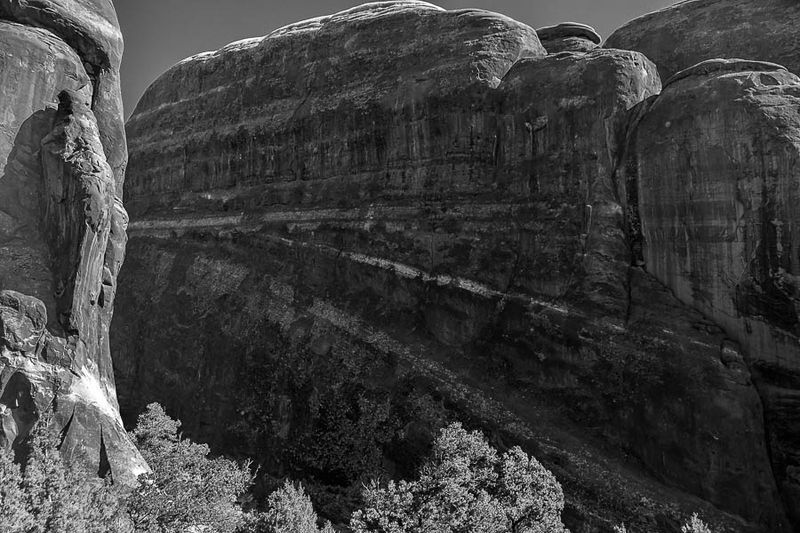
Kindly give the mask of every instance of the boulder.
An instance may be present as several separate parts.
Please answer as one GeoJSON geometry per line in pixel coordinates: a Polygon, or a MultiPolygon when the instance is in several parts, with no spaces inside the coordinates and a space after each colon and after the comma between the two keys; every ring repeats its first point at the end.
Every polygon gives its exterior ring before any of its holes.
{"type": "Polygon", "coordinates": [[[560,53],[565,51],[586,52],[596,48],[601,44],[602,39],[595,29],[590,26],[584,24],[571,22],[566,22],[557,25],[540,28],[536,30],[542,44],[550,54],[560,53]]]}
{"type": "Polygon", "coordinates": [[[797,258],[800,251],[796,226],[800,224],[796,170],[800,156],[800,79],[778,64],[733,60],[708,60],[671,77],[660,96],[650,102],[633,135],[631,151],[638,182],[638,202],[643,240],[643,259],[646,269],[686,303],[717,322],[740,346],[763,398],[773,469],[795,524],[800,524],[797,471],[800,466],[800,428],[797,399],[800,388],[800,292],[797,258]]]}
{"type": "Polygon", "coordinates": [[[739,58],[772,62],[783,65],[796,74],[800,74],[800,46],[796,38],[796,26],[800,18],[800,4],[793,0],[687,0],[632,20],[611,34],[603,45],[609,48],[635,50],[644,54],[656,64],[664,81],[678,72],[706,60],[718,58],[739,58]]]}
{"type": "Polygon", "coordinates": [[[119,197],[127,153],[124,136],[117,79],[122,42],[111,2],[0,2],[0,38],[6,59],[0,67],[0,83],[6,95],[1,106],[5,122],[0,130],[0,301],[0,417],[3,429],[0,445],[17,450],[33,424],[46,412],[51,410],[54,429],[62,434],[62,452],[66,458],[104,476],[111,473],[115,481],[130,485],[148,468],[126,434],[119,415],[108,338],[118,271],[124,254],[126,216],[119,197]]]}

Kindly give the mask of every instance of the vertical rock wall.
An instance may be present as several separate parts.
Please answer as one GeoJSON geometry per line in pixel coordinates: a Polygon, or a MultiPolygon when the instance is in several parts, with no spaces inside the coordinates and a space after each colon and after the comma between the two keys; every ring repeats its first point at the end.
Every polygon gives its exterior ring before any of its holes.
{"type": "Polygon", "coordinates": [[[798,192],[796,170],[800,124],[800,79],[775,64],[727,60],[707,61],[676,75],[653,103],[636,130],[635,146],[646,269],[674,291],[677,297],[712,318],[742,345],[764,400],[774,469],[790,511],[800,509],[798,468],[800,459],[800,420],[796,412],[796,392],[800,386],[800,343],[798,339],[798,244],[796,236],[798,192]]]}
{"type": "Polygon", "coordinates": [[[767,432],[775,475],[796,528],[800,523],[799,426],[796,396],[799,388],[800,342],[797,325],[797,248],[794,237],[796,220],[797,78],[788,72],[800,74],[800,56],[795,29],[800,7],[793,1],[688,0],[636,19],[614,32],[605,45],[641,51],[656,63],[663,78],[672,78],[662,95],[653,104],[631,140],[639,188],[646,267],[686,302],[710,317],[741,343],[765,405],[767,432]]]}
{"type": "Polygon", "coordinates": [[[120,198],[127,155],[122,120],[118,75],[123,43],[111,2],[0,2],[0,83],[6,96],[2,103],[3,122],[0,131],[0,342],[0,445],[16,450],[36,420],[47,412],[52,412],[54,428],[63,435],[62,453],[69,459],[104,477],[110,473],[117,482],[130,483],[148,468],[128,438],[119,416],[108,336],[119,269],[124,255],[127,219],[120,198]]]}

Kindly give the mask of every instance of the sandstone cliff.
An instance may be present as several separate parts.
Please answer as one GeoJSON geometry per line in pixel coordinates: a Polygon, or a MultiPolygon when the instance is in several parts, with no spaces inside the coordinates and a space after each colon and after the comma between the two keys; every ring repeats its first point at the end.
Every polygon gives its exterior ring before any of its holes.
{"type": "Polygon", "coordinates": [[[798,224],[796,163],[800,154],[800,79],[776,64],[731,60],[710,60],[675,75],[658,98],[653,101],[636,129],[632,152],[637,173],[644,261],[649,271],[682,300],[711,318],[741,345],[763,399],[775,474],[794,520],[800,524],[800,425],[797,397],[800,386],[800,343],[798,339],[798,240],[794,226],[798,224]]]}
{"type": "Polygon", "coordinates": [[[800,14],[800,4],[794,0],[684,0],[673,5],[630,21],[610,35],[603,46],[640,51],[658,66],[663,80],[702,61],[717,58],[740,58],[773,62],[783,65],[796,74],[800,74],[800,46],[796,37],[796,27],[800,14]]]}
{"type": "Polygon", "coordinates": [[[4,119],[0,131],[0,423],[0,446],[16,449],[34,423],[45,411],[52,411],[54,428],[62,434],[64,456],[103,476],[110,473],[117,482],[132,483],[147,467],[130,441],[119,417],[108,336],[118,273],[125,250],[127,215],[120,200],[127,156],[118,75],[123,42],[110,0],[63,2],[0,1],[0,40],[3,52],[0,81],[5,96],[1,106],[4,119]]]}
{"type": "MultiPolygon", "coordinates": [[[[745,339],[727,332],[688,301],[681,302],[646,268],[653,241],[642,242],[652,224],[638,170],[638,125],[662,88],[655,65],[639,52],[594,48],[596,34],[574,24],[553,32],[549,41],[573,51],[548,55],[533,29],[500,15],[474,10],[448,12],[421,2],[376,3],[289,27],[182,61],[151,86],[128,123],[131,157],[125,196],[132,213],[130,259],[120,281],[120,309],[112,337],[123,412],[133,413],[153,398],[168,405],[195,435],[225,448],[255,455],[270,471],[300,473],[329,485],[347,486],[376,467],[400,475],[408,470],[441,419],[454,416],[484,428],[501,447],[520,442],[556,473],[568,496],[568,525],[589,530],[623,520],[639,531],[677,531],[680,518],[699,508],[719,531],[789,531],[770,458],[761,397],[753,382],[745,339]]],[[[772,90],[762,83],[751,90],[768,101],[772,90]]],[[[759,113],[740,116],[752,128],[761,121],[759,113]]]]}
{"type": "Polygon", "coordinates": [[[604,45],[641,51],[656,63],[663,79],[671,78],[663,94],[650,107],[632,139],[630,167],[636,167],[644,248],[642,258],[650,272],[672,290],[678,298],[710,317],[743,347],[765,406],[768,437],[774,472],[795,525],[800,528],[800,421],[797,414],[797,392],[800,387],[800,342],[797,321],[797,274],[793,209],[796,199],[794,162],[797,157],[797,78],[788,72],[800,74],[800,56],[794,22],[800,14],[800,4],[790,1],[690,0],[635,19],[612,34],[604,45]]]}

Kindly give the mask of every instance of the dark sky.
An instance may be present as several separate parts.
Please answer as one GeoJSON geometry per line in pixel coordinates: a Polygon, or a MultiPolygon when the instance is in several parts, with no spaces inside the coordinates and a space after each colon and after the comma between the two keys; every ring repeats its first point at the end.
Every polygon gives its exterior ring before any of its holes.
{"type": "MultiPolygon", "coordinates": [[[[130,114],[139,98],[148,85],[166,70],[181,59],[199,52],[218,49],[226,44],[243,38],[266,35],[274,29],[289,23],[342,10],[365,2],[357,0],[114,0],[125,38],[125,53],[122,71],[123,94],[125,102],[126,116],[130,114]]],[[[583,22],[594,26],[605,39],[614,29],[634,17],[671,4],[674,0],[437,0],[431,1],[448,9],[478,7],[506,14],[535,28],[565,21],[583,22]]]]}

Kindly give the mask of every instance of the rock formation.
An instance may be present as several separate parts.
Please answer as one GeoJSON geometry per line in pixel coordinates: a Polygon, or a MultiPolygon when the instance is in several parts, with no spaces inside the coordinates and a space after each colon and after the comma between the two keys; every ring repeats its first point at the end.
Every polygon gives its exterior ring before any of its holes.
{"type": "MultiPolygon", "coordinates": [[[[791,456],[791,434],[773,422],[753,381],[761,376],[747,339],[669,284],[684,275],[670,249],[674,225],[693,200],[657,188],[680,185],[677,177],[642,192],[679,165],[665,148],[652,154],[672,104],[694,81],[672,80],[663,93],[656,66],[640,52],[592,47],[600,39],[577,25],[545,32],[545,48],[531,28],[500,15],[477,10],[447,11],[422,2],[398,1],[373,4],[281,29],[264,38],[247,40],[182,61],[149,87],[127,126],[132,151],[125,196],[132,215],[130,257],[120,280],[119,316],[111,333],[123,412],[136,413],[145,401],[160,400],[199,438],[252,455],[281,475],[280,466],[341,486],[354,481],[375,463],[397,474],[410,466],[441,417],[454,416],[487,430],[501,446],[520,443],[556,473],[568,497],[567,523],[580,532],[624,521],[636,531],[679,531],[679,520],[697,509],[720,531],[790,531],[781,497],[793,489],[774,454],[776,441],[791,456]],[[375,461],[360,435],[374,436],[380,457],[375,461]],[[659,209],[657,195],[671,200],[659,209]]],[[[794,131],[779,112],[794,84],[792,75],[747,64],[726,65],[749,84],[734,91],[696,94],[696,105],[708,114],[729,105],[737,131],[794,131]],[[738,102],[744,93],[756,103],[738,102]]],[[[760,153],[713,140],[729,125],[722,113],[689,153],[739,157],[777,183],[787,183],[791,143],[776,133],[760,153]]],[[[709,232],[736,202],[709,174],[706,187],[721,194],[707,212],[709,232]]],[[[715,269],[730,268],[745,251],[706,251],[715,269]]],[[[778,265],[766,259],[747,292],[751,301],[778,265]]],[[[740,221],[745,235],[761,232],[755,211],[740,221]]],[[[684,79],[717,79],[708,64],[684,79]]],[[[688,128],[690,117],[675,116],[676,127],[688,128]]],[[[778,198],[777,190],[749,198],[778,198]]]]}
{"type": "Polygon", "coordinates": [[[551,54],[567,51],[584,52],[592,50],[600,45],[602,39],[595,29],[587,25],[578,23],[569,22],[552,26],[540,28],[536,30],[538,36],[545,49],[551,54]]]}
{"type": "Polygon", "coordinates": [[[663,80],[702,61],[717,58],[740,58],[773,62],[783,65],[796,74],[800,74],[800,45],[796,37],[796,28],[800,15],[800,4],[794,0],[686,0],[630,21],[609,36],[604,47],[635,50],[643,53],[656,64],[663,80]]]}
{"type": "Polygon", "coordinates": [[[118,273],[123,259],[126,240],[127,215],[120,200],[127,156],[118,77],[123,43],[111,1],[34,2],[5,0],[0,2],[0,39],[5,60],[0,65],[0,81],[5,97],[1,105],[4,119],[0,133],[0,418],[0,446],[16,449],[38,418],[51,411],[54,428],[62,434],[62,451],[67,458],[102,476],[111,474],[116,482],[131,483],[148,468],[130,441],[119,416],[109,345],[109,330],[118,273]]]}
{"type": "Polygon", "coordinates": [[[738,60],[709,60],[673,76],[636,127],[632,153],[637,171],[644,261],[649,271],[681,299],[720,325],[741,346],[763,399],[775,475],[794,520],[800,525],[800,410],[797,397],[800,386],[800,347],[798,313],[800,306],[797,225],[800,221],[796,167],[800,152],[800,79],[780,65],[738,60]]]}
{"type": "Polygon", "coordinates": [[[786,70],[800,75],[800,55],[794,23],[800,16],[800,3],[784,0],[753,2],[730,0],[690,0],[635,19],[613,33],[604,46],[638,50],[655,62],[663,78],[670,77],[663,94],[653,102],[633,136],[630,166],[637,170],[645,267],[684,301],[711,318],[742,345],[765,407],[768,437],[775,476],[796,528],[800,528],[800,425],[797,396],[800,385],[800,340],[798,336],[796,243],[794,237],[795,172],[793,167],[798,147],[797,78],[786,70]]]}

